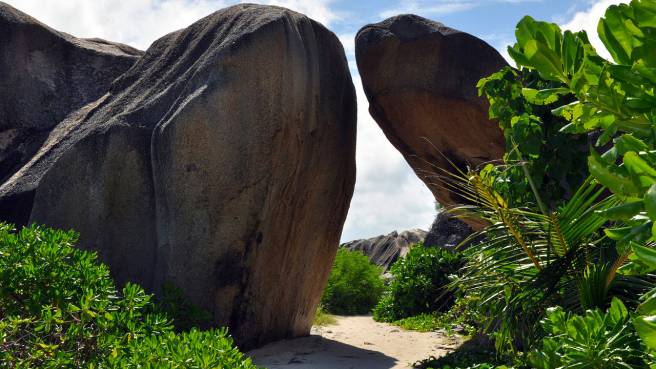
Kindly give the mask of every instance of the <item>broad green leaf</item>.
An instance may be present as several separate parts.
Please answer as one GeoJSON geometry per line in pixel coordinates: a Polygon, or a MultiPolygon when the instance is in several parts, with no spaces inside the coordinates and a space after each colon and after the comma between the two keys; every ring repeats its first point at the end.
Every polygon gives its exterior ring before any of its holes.
{"type": "Polygon", "coordinates": [[[628,171],[634,183],[642,188],[647,188],[656,183],[656,170],[647,162],[643,159],[635,152],[629,151],[624,155],[623,160],[624,165],[628,171]]]}
{"type": "Polygon", "coordinates": [[[634,183],[625,169],[609,163],[603,160],[595,150],[591,148],[591,154],[588,158],[588,163],[591,174],[603,185],[610,189],[613,193],[630,196],[639,194],[640,192],[638,188],[634,183]]]}
{"type": "Polygon", "coordinates": [[[640,314],[645,315],[656,315],[656,289],[652,289],[652,290],[645,294],[642,298],[643,302],[638,306],[637,310],[640,314]]]}
{"type": "Polygon", "coordinates": [[[651,83],[656,84],[656,66],[651,65],[647,65],[646,61],[644,59],[640,59],[634,63],[632,67],[632,70],[637,73],[642,77],[650,81],[651,83]]]}
{"type": "Polygon", "coordinates": [[[656,348],[656,318],[655,314],[650,316],[638,316],[633,319],[633,323],[636,330],[645,345],[654,351],[656,348]]]}
{"type": "Polygon", "coordinates": [[[649,189],[645,194],[644,199],[644,207],[650,219],[656,220],[656,185],[652,185],[649,189]]]}
{"type": "Polygon", "coordinates": [[[631,231],[632,227],[628,226],[627,227],[615,228],[608,228],[604,229],[604,232],[608,238],[615,241],[619,241],[626,237],[631,231]]]}
{"type": "Polygon", "coordinates": [[[652,0],[634,0],[631,4],[632,9],[633,7],[636,22],[639,27],[647,27],[656,28],[656,3],[652,0]]]}
{"type": "Polygon", "coordinates": [[[647,247],[633,243],[632,247],[637,258],[641,262],[645,264],[651,268],[656,268],[656,249],[647,247]]]}
{"type": "Polygon", "coordinates": [[[599,215],[607,219],[614,220],[628,220],[637,214],[644,210],[644,201],[633,201],[603,210],[597,211],[599,215]]]}
{"type": "Polygon", "coordinates": [[[562,88],[555,88],[539,90],[534,89],[530,88],[522,88],[522,94],[526,99],[530,103],[537,105],[546,105],[551,104],[558,101],[559,97],[570,93],[569,89],[560,87],[562,88]]]}
{"type": "Polygon", "coordinates": [[[647,151],[648,147],[643,141],[637,138],[631,134],[625,134],[613,140],[618,151],[618,154],[623,155],[630,151],[638,152],[647,151]]]}
{"type": "Polygon", "coordinates": [[[620,299],[613,297],[610,307],[608,311],[611,321],[615,324],[623,321],[627,318],[629,314],[627,309],[620,299]]]}
{"type": "Polygon", "coordinates": [[[613,5],[607,9],[604,17],[599,21],[598,28],[598,33],[600,38],[615,61],[619,64],[632,65],[632,51],[643,44],[638,37],[643,36],[641,31],[628,16],[629,6],[625,4],[617,6],[613,5]]]}

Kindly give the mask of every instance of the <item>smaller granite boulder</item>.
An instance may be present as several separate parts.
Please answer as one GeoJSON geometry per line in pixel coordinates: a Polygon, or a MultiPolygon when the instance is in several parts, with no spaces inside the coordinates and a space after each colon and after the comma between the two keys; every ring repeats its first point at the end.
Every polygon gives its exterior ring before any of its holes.
{"type": "Polygon", "coordinates": [[[397,259],[406,255],[410,246],[424,241],[427,232],[420,229],[411,229],[399,233],[395,231],[387,235],[383,235],[367,239],[354,240],[344,244],[341,246],[352,251],[360,251],[369,257],[370,261],[375,264],[382,267],[385,273],[397,259]]]}
{"type": "Polygon", "coordinates": [[[460,243],[473,233],[472,228],[466,223],[445,212],[439,212],[436,217],[430,229],[425,238],[424,243],[425,246],[434,247],[439,247],[451,249],[455,249],[460,243]]]}

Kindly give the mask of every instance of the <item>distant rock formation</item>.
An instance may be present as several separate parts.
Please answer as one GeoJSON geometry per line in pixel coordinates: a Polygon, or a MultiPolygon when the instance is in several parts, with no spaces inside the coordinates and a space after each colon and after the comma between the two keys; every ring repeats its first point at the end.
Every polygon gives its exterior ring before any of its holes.
{"type": "Polygon", "coordinates": [[[473,233],[472,228],[466,223],[452,216],[445,212],[438,212],[434,221],[425,237],[424,246],[445,248],[453,250],[458,246],[473,233]]]}
{"type": "MultiPolygon", "coordinates": [[[[135,281],[154,291],[166,280],[183,289],[191,302],[212,312],[216,325],[227,325],[244,350],[273,340],[308,334],[320,296],[330,271],[354,187],[355,173],[356,105],[354,89],[342,45],[334,34],[306,16],[278,7],[243,4],[220,10],[185,29],[166,35],[152,44],[143,57],[106,90],[83,92],[86,81],[78,87],[71,81],[71,101],[62,103],[82,107],[62,120],[26,164],[0,187],[0,217],[12,219],[24,212],[31,222],[80,231],[80,243],[98,251],[119,282],[135,281]],[[90,103],[76,95],[101,98],[90,103]]],[[[42,85],[34,90],[16,85],[30,102],[41,99],[42,85]]],[[[123,52],[120,47],[84,40],[104,51],[123,52]]],[[[34,77],[56,82],[45,75],[54,69],[42,64],[34,77]]],[[[37,53],[31,53],[59,65],[70,61],[37,53]]],[[[100,61],[95,64],[102,75],[108,67],[100,61]]],[[[48,119],[62,119],[68,107],[48,119]]],[[[38,118],[23,118],[27,125],[38,118]]],[[[28,110],[26,105],[13,115],[28,110]]]]}
{"type": "Polygon", "coordinates": [[[128,46],[97,39],[80,39],[52,29],[33,18],[0,1],[0,183],[4,182],[29,160],[41,146],[55,126],[70,113],[87,104],[96,100],[106,93],[111,83],[133,65],[143,53],[128,46]]]}
{"type": "Polygon", "coordinates": [[[367,239],[356,240],[348,242],[341,246],[352,251],[359,251],[367,255],[372,263],[382,267],[384,272],[387,272],[391,266],[398,258],[406,255],[410,246],[424,241],[427,232],[420,229],[411,229],[399,233],[395,231],[387,235],[383,235],[367,239]]]}
{"type": "Polygon", "coordinates": [[[438,202],[448,206],[462,201],[446,189],[439,177],[443,173],[438,169],[453,171],[453,165],[463,168],[502,158],[505,149],[503,135],[497,124],[488,120],[488,105],[485,99],[478,97],[476,86],[478,80],[495,72],[507,64],[499,53],[485,42],[471,35],[447,27],[442,24],[414,15],[400,15],[362,28],[357,34],[355,42],[357,63],[366,95],[370,104],[369,111],[390,141],[403,155],[415,172],[431,190],[438,202]]]}

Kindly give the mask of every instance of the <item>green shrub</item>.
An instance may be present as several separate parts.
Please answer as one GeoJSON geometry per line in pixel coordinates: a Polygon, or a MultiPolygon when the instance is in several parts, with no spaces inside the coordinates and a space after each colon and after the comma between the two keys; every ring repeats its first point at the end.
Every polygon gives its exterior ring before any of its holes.
{"type": "Polygon", "coordinates": [[[618,369],[623,368],[648,368],[646,355],[638,336],[633,328],[628,311],[620,299],[614,298],[608,311],[603,313],[596,309],[587,311],[584,316],[568,314],[560,307],[548,309],[547,318],[540,323],[548,335],[543,340],[540,348],[533,350],[529,356],[530,364],[537,369],[580,368],[618,369]]]}
{"type": "Polygon", "coordinates": [[[184,291],[170,282],[163,283],[161,294],[157,299],[157,308],[164,313],[173,319],[174,327],[179,331],[185,331],[194,328],[205,328],[211,325],[211,314],[205,310],[198,307],[190,303],[184,295],[184,291]]]}
{"type": "Polygon", "coordinates": [[[97,261],[97,254],[72,247],[78,238],[74,231],[67,232],[33,226],[16,231],[9,225],[0,223],[0,362],[7,368],[153,368],[179,368],[183,367],[204,368],[256,368],[234,346],[225,329],[201,332],[195,329],[183,334],[175,334],[170,319],[158,311],[151,295],[146,294],[141,287],[129,283],[119,292],[110,277],[108,268],[97,261]]]}
{"type": "Polygon", "coordinates": [[[448,311],[454,300],[453,294],[448,291],[446,287],[449,282],[449,276],[458,272],[462,264],[461,256],[444,249],[424,247],[421,243],[412,247],[406,256],[395,263],[390,270],[393,278],[373,312],[375,320],[390,322],[425,313],[430,313],[438,311],[448,311]]]}
{"type": "Polygon", "coordinates": [[[321,299],[321,303],[327,312],[334,314],[365,314],[371,311],[379,299],[384,288],[384,283],[381,276],[381,268],[370,263],[368,258],[360,252],[340,248],[337,253],[333,267],[328,282],[321,299]]]}
{"type": "Polygon", "coordinates": [[[427,332],[434,331],[444,326],[444,322],[441,317],[434,313],[425,313],[418,315],[401,319],[393,322],[393,324],[407,330],[410,330],[422,332],[427,332]]]}
{"type": "Polygon", "coordinates": [[[425,369],[512,369],[514,368],[529,369],[519,363],[515,363],[515,359],[509,356],[504,355],[500,355],[495,351],[493,343],[486,336],[478,335],[460,345],[456,350],[438,358],[433,357],[418,362],[414,364],[414,368],[425,369]]]}

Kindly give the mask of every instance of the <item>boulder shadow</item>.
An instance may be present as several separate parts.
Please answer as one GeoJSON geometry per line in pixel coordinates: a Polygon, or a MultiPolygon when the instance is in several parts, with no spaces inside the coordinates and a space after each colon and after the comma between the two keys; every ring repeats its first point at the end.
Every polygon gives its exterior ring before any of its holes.
{"type": "Polygon", "coordinates": [[[306,337],[275,342],[254,350],[247,352],[246,355],[250,356],[256,365],[270,369],[388,369],[393,368],[400,364],[396,359],[379,352],[365,349],[322,337],[317,334],[306,337]]]}

